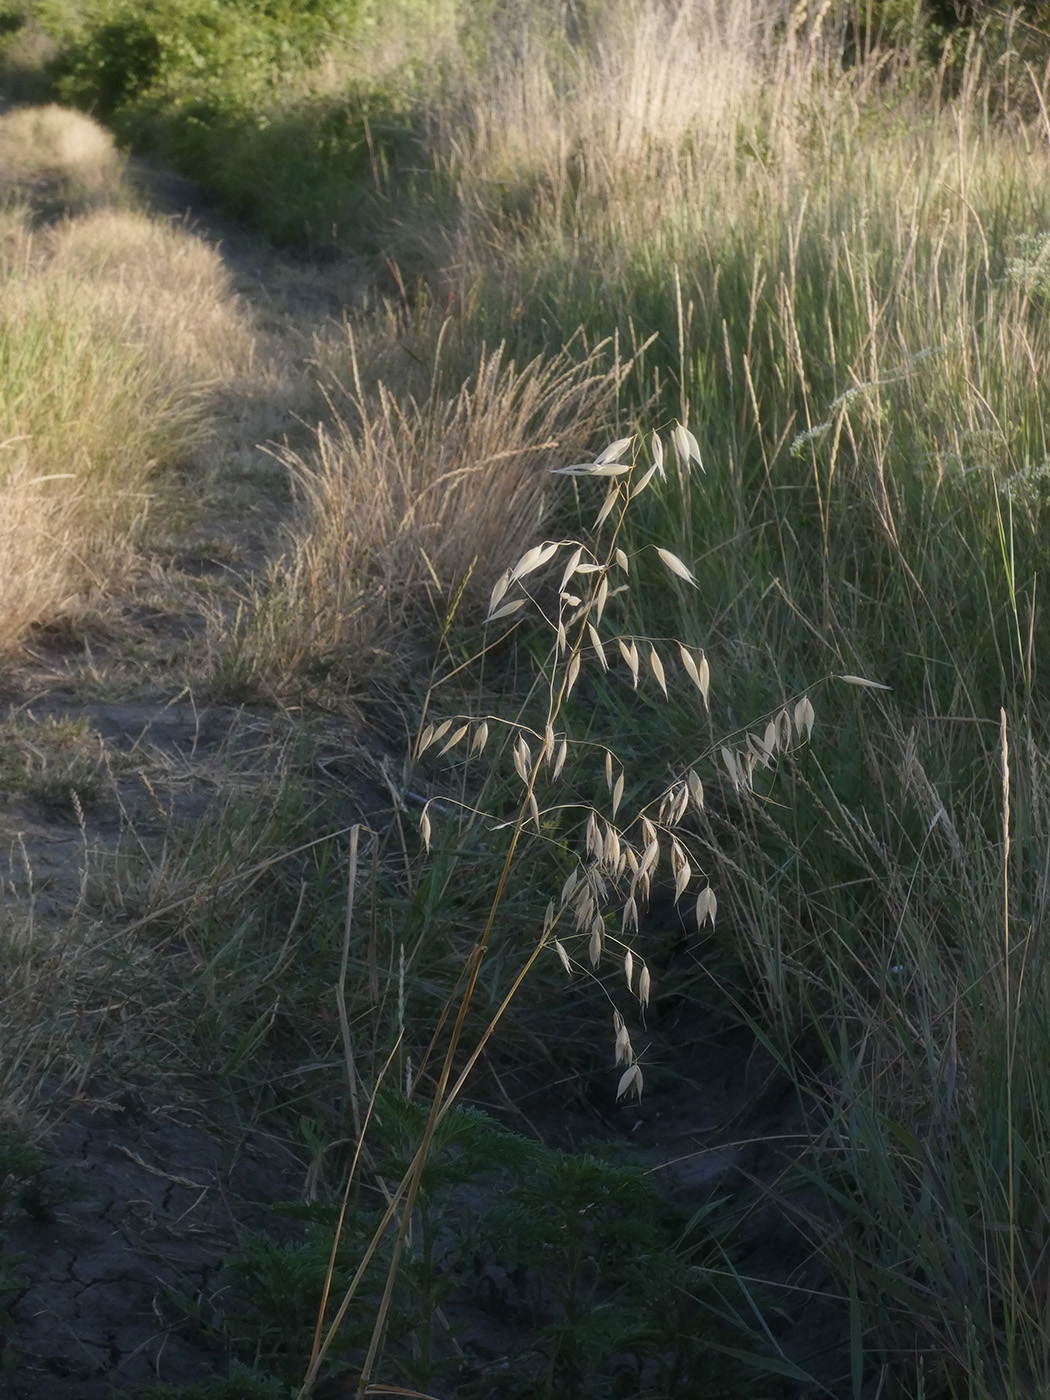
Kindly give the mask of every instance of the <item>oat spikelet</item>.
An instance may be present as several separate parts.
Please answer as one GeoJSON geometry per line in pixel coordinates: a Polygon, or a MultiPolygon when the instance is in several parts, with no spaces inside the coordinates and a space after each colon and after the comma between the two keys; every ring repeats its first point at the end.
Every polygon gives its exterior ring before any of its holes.
{"type": "Polygon", "coordinates": [[[424,807],[420,820],[420,833],[426,853],[429,855],[432,831],[428,811],[430,803],[428,802],[424,807]]]}
{"type": "Polygon", "coordinates": [[[720,750],[722,760],[734,789],[739,789],[742,780],[740,770],[735,756],[727,747],[722,746],[720,750]]]}
{"type": "Polygon", "coordinates": [[[637,691],[640,667],[640,658],[637,646],[633,638],[629,646],[621,639],[619,639],[619,647],[622,655],[631,670],[633,688],[637,691]]]}
{"type": "Polygon", "coordinates": [[[620,1080],[617,1092],[617,1103],[632,1094],[640,1101],[642,1095],[643,1083],[642,1071],[636,1061],[625,1072],[620,1080]]]}
{"type": "Polygon", "coordinates": [[[662,662],[654,646],[650,643],[650,664],[654,675],[666,699],[669,699],[668,694],[664,669],[662,662]]]}
{"type": "Polygon", "coordinates": [[[699,683],[706,710],[710,710],[709,696],[710,682],[710,667],[705,654],[701,652],[700,660],[698,669],[699,673],[699,683]]]}
{"type": "Polygon", "coordinates": [[[697,927],[701,928],[707,921],[714,928],[717,909],[717,899],[712,888],[708,885],[698,896],[696,904],[696,911],[697,927]]]}
{"type": "Polygon", "coordinates": [[[624,772],[621,770],[614,782],[612,793],[612,814],[614,821],[623,796],[624,788],[624,772]]]}
{"type": "Polygon", "coordinates": [[[459,743],[466,734],[469,728],[469,724],[462,724],[452,735],[447,741],[439,752],[437,757],[440,757],[447,753],[459,743]]]}
{"type": "Polygon", "coordinates": [[[571,976],[572,972],[571,963],[564,947],[556,937],[554,943],[555,950],[567,974],[571,976]]]}
{"type": "Polygon", "coordinates": [[[702,783],[698,775],[691,768],[687,774],[687,786],[690,797],[698,811],[704,811],[704,792],[702,783]]]}
{"type": "Polygon", "coordinates": [[[508,582],[515,582],[541,567],[552,558],[560,546],[555,542],[549,542],[530,548],[519,560],[510,571],[508,582]]]}
{"type": "Polygon", "coordinates": [[[647,469],[639,480],[634,486],[631,492],[631,500],[636,499],[648,486],[659,469],[655,463],[647,469]]]}
{"type": "Polygon", "coordinates": [[[600,962],[602,949],[602,931],[603,927],[600,918],[592,926],[588,946],[589,957],[592,968],[597,968],[600,962]]]}
{"type": "Polygon", "coordinates": [[[513,760],[516,771],[523,782],[528,783],[532,761],[532,757],[530,748],[523,736],[519,735],[513,751],[513,760]]]}
{"type": "Polygon", "coordinates": [[[878,690],[883,691],[888,691],[893,690],[891,686],[864,678],[859,676],[848,674],[837,675],[838,680],[853,686],[878,690]]]}
{"type": "Polygon", "coordinates": [[[785,707],[777,717],[775,722],[777,731],[777,746],[783,753],[791,748],[792,732],[791,720],[788,711],[785,707]]]}
{"type": "Polygon", "coordinates": [[[618,485],[610,490],[603,505],[596,518],[594,527],[597,532],[610,514],[620,498],[620,489],[618,485]]]}
{"type": "Polygon", "coordinates": [[[638,986],[638,996],[640,1004],[644,1008],[648,1007],[651,994],[651,977],[647,966],[643,965],[639,975],[638,986]]]}
{"type": "Polygon", "coordinates": [[[487,721],[482,721],[475,733],[470,750],[471,754],[479,754],[483,752],[486,745],[489,734],[489,727],[487,721]]]}
{"type": "Polygon", "coordinates": [[[615,1050],[615,1065],[632,1064],[634,1060],[634,1055],[627,1029],[622,1020],[616,1029],[615,1050]]]}
{"type": "Polygon", "coordinates": [[[421,756],[432,743],[434,739],[434,728],[432,724],[428,723],[424,729],[420,737],[417,751],[417,755],[421,756]]]}
{"type": "Polygon", "coordinates": [[[582,545],[578,545],[565,567],[559,586],[559,593],[564,592],[566,585],[575,572],[582,559],[583,551],[582,545]]]}
{"type": "Polygon", "coordinates": [[[493,612],[487,617],[486,622],[492,622],[511,616],[525,607],[527,599],[520,599],[504,605],[493,612]]]}
{"type": "Polygon", "coordinates": [[[633,441],[633,435],[616,440],[605,448],[595,459],[595,466],[602,466],[620,461],[633,441]]]}
{"type": "Polygon", "coordinates": [[[622,548],[616,547],[614,554],[616,564],[622,569],[624,573],[629,573],[629,563],[628,556],[622,548]]]}
{"type": "Polygon", "coordinates": [[[566,699],[570,695],[579,675],[581,664],[579,653],[575,653],[570,659],[567,671],[567,675],[565,693],[566,699]]]}
{"type": "Polygon", "coordinates": [[[633,955],[630,949],[627,949],[624,956],[624,971],[628,988],[630,990],[632,989],[633,979],[634,962],[633,955]]]}
{"type": "Polygon", "coordinates": [[[607,574],[603,574],[599,584],[596,596],[596,620],[600,623],[609,595],[609,587],[607,574]]]}
{"type": "Polygon", "coordinates": [[[672,431],[672,439],[676,453],[683,468],[687,470],[691,460],[696,462],[702,472],[704,469],[699,448],[696,438],[688,428],[679,423],[672,431]]]}
{"type": "Polygon", "coordinates": [[[511,581],[511,570],[507,569],[498,579],[492,589],[487,615],[490,618],[507,591],[511,581]]]}
{"type": "Polygon", "coordinates": [[[553,774],[553,780],[557,781],[561,774],[566,761],[568,750],[567,739],[562,739],[554,765],[553,774]]]}
{"type": "Polygon", "coordinates": [[[814,710],[808,696],[804,696],[795,706],[794,717],[795,726],[800,736],[808,740],[811,736],[813,724],[815,719],[814,710]]]}
{"type": "Polygon", "coordinates": [[[601,637],[596,628],[592,623],[588,622],[587,627],[588,634],[593,648],[603,670],[608,670],[608,665],[601,637]]]}
{"type": "Polygon", "coordinates": [[[692,874],[692,867],[683,848],[676,838],[672,838],[671,847],[672,869],[675,882],[675,893],[674,900],[677,905],[689,884],[692,874]]]}
{"type": "Polygon", "coordinates": [[[696,587],[696,579],[685,563],[674,553],[661,547],[656,547],[657,554],[666,567],[671,573],[696,587]]]}
{"type": "Polygon", "coordinates": [[[571,898],[580,882],[580,873],[578,869],[573,869],[563,884],[559,899],[560,906],[565,906],[571,898]]]}

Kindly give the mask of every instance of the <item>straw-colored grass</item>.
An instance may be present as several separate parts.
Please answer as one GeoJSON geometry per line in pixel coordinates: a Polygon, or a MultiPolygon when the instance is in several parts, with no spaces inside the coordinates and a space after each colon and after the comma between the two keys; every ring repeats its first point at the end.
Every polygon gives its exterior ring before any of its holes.
{"type": "Polygon", "coordinates": [[[105,131],[89,119],[51,106],[38,112],[17,110],[0,117],[0,165],[20,200],[5,205],[0,282],[0,645],[3,651],[19,644],[30,627],[74,611],[126,571],[166,470],[189,463],[208,436],[208,422],[219,394],[246,396],[253,371],[256,338],[248,316],[233,294],[218,251],[186,231],[120,208],[122,161],[105,131]],[[48,222],[59,205],[68,213],[56,223],[48,222]]]}
{"type": "Polygon", "coordinates": [[[121,195],[124,158],[118,153],[109,134],[89,116],[53,105],[16,108],[0,115],[0,182],[7,198],[25,199],[51,210],[80,210],[110,203],[121,195]]]}
{"type": "Polygon", "coordinates": [[[509,559],[539,531],[548,495],[548,469],[582,450],[606,419],[624,371],[606,345],[589,353],[571,346],[518,367],[503,346],[481,349],[464,375],[461,339],[452,322],[424,315],[411,355],[390,353],[406,330],[394,317],[369,338],[348,329],[342,350],[324,347],[328,375],[343,369],[349,382],[331,392],[332,419],[317,429],[315,447],[309,452],[278,450],[291,475],[299,504],[290,549],[259,593],[227,664],[282,685],[310,663],[357,682],[377,648],[405,649],[420,621],[441,625],[459,605],[473,610],[509,559]],[[378,379],[368,363],[373,355],[384,358],[391,375],[378,379]],[[420,373],[419,351],[429,346],[430,365],[420,373]]]}

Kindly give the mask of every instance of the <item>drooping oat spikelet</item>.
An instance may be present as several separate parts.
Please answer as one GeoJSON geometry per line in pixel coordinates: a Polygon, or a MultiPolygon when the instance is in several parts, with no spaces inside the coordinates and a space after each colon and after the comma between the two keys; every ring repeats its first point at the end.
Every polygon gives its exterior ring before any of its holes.
{"type": "Polygon", "coordinates": [[[837,679],[853,686],[884,691],[888,691],[893,690],[891,686],[854,675],[848,674],[837,675],[837,679]]]}
{"type": "Polygon", "coordinates": [[[632,639],[629,646],[620,638],[618,644],[622,655],[631,671],[633,689],[637,690],[640,666],[640,658],[636,642],[632,639]]]}
{"type": "Polygon", "coordinates": [[[795,726],[801,736],[807,740],[811,737],[812,729],[815,718],[813,706],[808,697],[804,696],[795,706],[794,716],[795,726]]]}
{"type": "Polygon", "coordinates": [[[735,790],[739,790],[742,781],[742,777],[735,755],[725,746],[721,746],[720,753],[726,771],[735,790]]]}
{"type": "Polygon", "coordinates": [[[696,911],[697,927],[701,928],[705,922],[709,922],[712,928],[714,928],[717,909],[717,899],[712,888],[708,885],[698,896],[696,904],[696,911]]]}
{"type": "Polygon", "coordinates": [[[638,988],[638,996],[640,1004],[644,1008],[648,1007],[651,994],[651,977],[647,966],[644,964],[639,975],[638,988]]]}
{"type": "Polygon", "coordinates": [[[589,957],[592,968],[597,968],[601,960],[603,927],[600,917],[593,924],[590,933],[588,947],[589,957]]]}
{"type": "Polygon", "coordinates": [[[632,1093],[640,1100],[643,1087],[643,1079],[640,1067],[636,1061],[625,1072],[621,1078],[617,1092],[617,1103],[632,1093]]]}
{"type": "Polygon", "coordinates": [[[517,581],[539,568],[553,557],[560,546],[558,542],[548,542],[530,548],[510,571],[508,577],[508,583],[517,581]]]}
{"type": "Polygon", "coordinates": [[[621,770],[614,782],[612,793],[612,815],[615,820],[623,796],[624,786],[624,772],[621,770]]]}
{"type": "Polygon", "coordinates": [[[438,758],[447,753],[459,743],[467,733],[469,728],[469,724],[463,723],[452,735],[447,741],[438,753],[438,758]]]}
{"type": "Polygon", "coordinates": [[[696,579],[686,564],[674,553],[662,547],[656,547],[656,551],[660,559],[671,573],[696,587],[696,579]]]}
{"type": "Polygon", "coordinates": [[[615,485],[608,493],[605,501],[595,520],[595,531],[599,530],[621,497],[621,491],[619,485],[615,485]]]}
{"type": "Polygon", "coordinates": [[[654,645],[650,644],[650,665],[658,684],[664,695],[665,699],[669,699],[664,668],[661,660],[654,645]]]}
{"type": "Polygon", "coordinates": [[[566,698],[570,695],[579,675],[581,664],[579,654],[577,653],[571,657],[567,670],[566,679],[565,694],[566,698]]]}
{"type": "Polygon", "coordinates": [[[688,470],[690,461],[695,461],[703,472],[704,469],[698,444],[696,438],[688,428],[679,423],[672,431],[672,441],[681,466],[683,470],[688,470]]]}

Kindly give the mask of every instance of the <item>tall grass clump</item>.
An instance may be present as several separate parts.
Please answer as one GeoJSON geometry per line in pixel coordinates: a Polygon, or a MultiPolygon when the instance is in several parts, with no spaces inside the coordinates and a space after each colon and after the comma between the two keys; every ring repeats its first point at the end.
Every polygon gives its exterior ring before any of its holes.
{"type": "Polygon", "coordinates": [[[245,393],[254,355],[255,336],[215,251],[190,235],[130,211],[120,179],[123,165],[108,134],[80,114],[50,107],[37,111],[15,109],[0,117],[0,166],[11,179],[0,276],[0,487],[4,504],[0,558],[0,647],[15,647],[29,628],[75,610],[127,568],[163,477],[188,466],[205,439],[220,394],[245,393]]]}
{"type": "MultiPolygon", "coordinates": [[[[690,816],[706,812],[705,785],[697,769],[722,765],[736,792],[750,792],[759,769],[806,746],[816,715],[808,695],[791,696],[758,722],[758,733],[698,745],[676,770],[655,774],[619,754],[619,734],[595,727],[591,711],[615,660],[624,690],[664,696],[685,686],[698,713],[711,703],[711,669],[703,651],[622,627],[634,578],[654,572],[670,590],[695,587],[692,572],[674,552],[656,544],[630,554],[624,546],[624,518],[667,466],[663,441],[656,435],[647,444],[653,462],[643,461],[637,437],[624,437],[584,462],[552,469],[575,480],[585,510],[598,509],[589,539],[548,538],[527,548],[495,579],[485,614],[491,648],[506,625],[534,613],[546,639],[519,712],[445,713],[440,681],[429,692],[405,770],[404,795],[436,787],[439,794],[423,801],[418,820],[425,865],[412,861],[405,875],[422,892],[431,866],[448,890],[477,864],[472,889],[485,877],[473,940],[422,1060],[405,1057],[405,1021],[384,1066],[374,1060],[369,1083],[358,1091],[361,1127],[345,1198],[370,1135],[370,1118],[383,1078],[398,1065],[410,1099],[422,1100],[400,1184],[387,1191],[387,1205],[350,1278],[335,1268],[346,1211],[341,1212],[312,1352],[301,1395],[310,1395],[325,1363],[345,1349],[344,1326],[358,1333],[364,1297],[376,1300],[371,1336],[363,1335],[356,1393],[365,1395],[384,1362],[386,1336],[400,1280],[419,1268],[414,1222],[454,1107],[528,978],[545,962],[575,980],[593,983],[608,1009],[617,1101],[642,1099],[645,1081],[640,1045],[655,985],[640,929],[651,894],[661,882],[690,907],[697,925],[714,927],[719,899],[686,834],[690,816]],[[550,883],[546,907],[522,945],[507,936],[521,921],[522,876],[542,869],[550,883]]],[[[688,1329],[714,1335],[714,1311],[747,1334],[732,1308],[683,1259],[667,1279],[666,1305],[688,1329]]],[[[594,1357],[587,1373],[561,1354],[544,1383],[534,1376],[530,1393],[594,1395],[609,1382],[609,1358],[594,1357]]],[[[652,1333],[635,1336],[626,1320],[623,1333],[607,1342],[634,1354],[638,1394],[660,1394],[663,1343],[652,1333]]],[[[782,1355],[756,1345],[754,1353],[732,1353],[755,1368],[804,1380],[806,1374],[782,1355]]],[[[693,474],[700,468],[697,441],[681,423],[673,434],[678,473],[693,474]]],[[[678,1385],[699,1384],[711,1357],[702,1351],[681,1361],[678,1385]]],[[[346,941],[351,944],[358,878],[353,836],[346,941]]],[[[344,1053],[351,1086],[360,1072],[350,1025],[344,1020],[344,1053]]],[[[386,1367],[392,1383],[407,1379],[400,1350],[392,1345],[386,1367]]],[[[564,1332],[578,1324],[571,1310],[556,1325],[564,1332]]],[[[587,1264],[602,1279],[601,1259],[587,1264]]],[[[357,1373],[358,1348],[348,1357],[357,1373]]]]}
{"type": "Polygon", "coordinates": [[[249,601],[231,648],[220,643],[220,668],[282,686],[312,673],[355,685],[370,655],[426,645],[427,628],[441,628],[460,602],[477,617],[478,602],[518,541],[537,535],[546,510],[549,469],[574,446],[580,451],[606,420],[624,372],[608,346],[571,345],[518,366],[503,345],[470,350],[453,320],[425,313],[413,325],[394,315],[378,333],[360,335],[348,326],[342,347],[328,341],[322,356],[331,412],[309,451],[281,449],[277,455],[290,471],[298,504],[288,551],[249,601]]]}

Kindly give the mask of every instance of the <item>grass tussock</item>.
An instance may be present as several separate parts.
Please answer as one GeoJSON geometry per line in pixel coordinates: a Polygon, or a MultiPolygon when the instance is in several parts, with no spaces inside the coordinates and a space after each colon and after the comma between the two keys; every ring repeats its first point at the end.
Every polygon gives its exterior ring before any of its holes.
{"type": "Polygon", "coordinates": [[[89,116],[52,104],[41,107],[18,107],[0,115],[0,179],[5,187],[5,201],[27,201],[45,213],[78,212],[108,204],[121,197],[125,159],[119,154],[109,133],[89,116]]]}
{"type": "MultiPolygon", "coordinates": [[[[416,340],[430,349],[429,382],[415,353],[387,360],[399,380],[376,376],[370,352],[383,349],[383,335],[360,340],[351,328],[341,350],[328,343],[323,355],[327,374],[348,373],[348,382],[330,393],[331,420],[319,427],[312,450],[278,452],[292,477],[298,508],[289,552],[276,566],[224,665],[270,677],[282,685],[311,666],[357,680],[376,648],[402,650],[421,622],[440,622],[461,604],[476,615],[478,602],[521,543],[534,537],[544,518],[550,467],[579,452],[607,419],[624,372],[603,345],[588,353],[572,345],[518,367],[503,346],[481,350],[465,376],[455,325],[427,318],[416,340]]],[[[398,322],[390,320],[387,332],[399,338],[398,322]]]]}
{"type": "Polygon", "coordinates": [[[186,466],[208,437],[207,424],[221,392],[231,394],[250,377],[256,338],[216,250],[189,234],[113,204],[123,198],[122,163],[107,132],[84,116],[51,108],[10,112],[0,118],[0,162],[19,197],[5,206],[0,327],[0,490],[3,500],[0,559],[0,649],[15,648],[31,627],[73,611],[127,569],[165,475],[186,466]]]}

